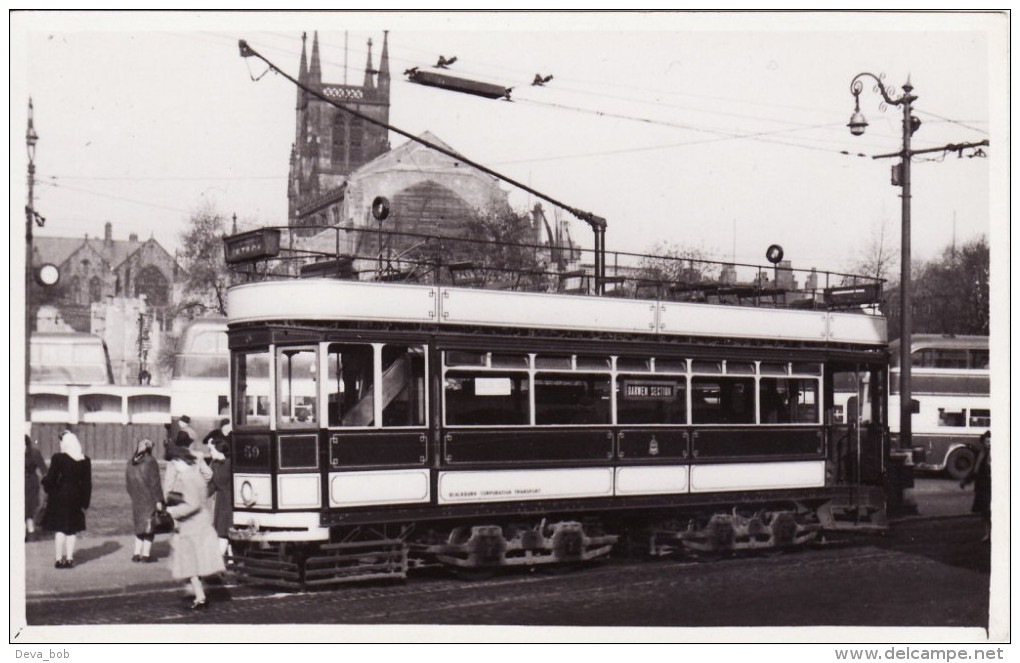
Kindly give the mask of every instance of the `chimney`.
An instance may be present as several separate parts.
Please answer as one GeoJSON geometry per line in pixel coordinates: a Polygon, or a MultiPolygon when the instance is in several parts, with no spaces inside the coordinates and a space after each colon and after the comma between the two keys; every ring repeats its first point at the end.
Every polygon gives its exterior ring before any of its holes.
{"type": "Polygon", "coordinates": [[[135,233],[131,233],[129,236],[129,241],[133,243],[137,243],[138,241],[138,235],[135,233]]]}
{"type": "Polygon", "coordinates": [[[105,222],[104,244],[107,246],[112,246],[112,222],[105,222]]]}

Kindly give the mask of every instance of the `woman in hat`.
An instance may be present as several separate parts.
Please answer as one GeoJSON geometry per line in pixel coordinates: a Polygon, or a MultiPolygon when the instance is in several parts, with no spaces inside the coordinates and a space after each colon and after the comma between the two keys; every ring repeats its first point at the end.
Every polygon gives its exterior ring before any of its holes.
{"type": "Polygon", "coordinates": [[[154,510],[163,508],[163,494],[158,465],[152,454],[153,442],[148,439],[143,439],[138,442],[134,455],[127,465],[125,475],[126,488],[132,503],[132,512],[135,540],[132,562],[154,562],[155,558],[150,554],[153,541],[153,534],[147,531],[150,518],[154,510]]]}
{"type": "Polygon", "coordinates": [[[80,442],[74,434],[66,429],[60,438],[60,451],[53,455],[48,472],[42,481],[43,487],[47,494],[47,505],[42,523],[44,528],[55,533],[55,568],[68,569],[74,566],[74,551],[77,533],[85,530],[85,511],[90,506],[91,492],[91,461],[83,453],[80,442]]]}
{"type": "Polygon", "coordinates": [[[213,526],[213,517],[208,505],[208,481],[200,468],[208,469],[205,462],[186,447],[171,444],[167,449],[168,468],[167,473],[166,495],[176,492],[181,496],[178,504],[166,506],[166,511],[176,520],[176,530],[171,542],[171,553],[170,562],[172,577],[179,579],[187,579],[194,594],[194,601],[188,606],[192,611],[208,608],[208,602],[201,578],[225,571],[223,558],[220,554],[216,532],[213,526]]]}

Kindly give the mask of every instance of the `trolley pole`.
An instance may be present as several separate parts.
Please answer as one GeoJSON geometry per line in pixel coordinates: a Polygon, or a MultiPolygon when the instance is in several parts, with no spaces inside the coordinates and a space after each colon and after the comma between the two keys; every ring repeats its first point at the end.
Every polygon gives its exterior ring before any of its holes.
{"type": "Polygon", "coordinates": [[[912,94],[913,87],[909,80],[902,86],[902,95],[895,99],[891,97],[881,78],[870,73],[864,72],[854,77],[851,84],[851,92],[855,99],[855,110],[848,125],[852,134],[856,136],[863,135],[868,123],[859,109],[859,96],[863,89],[862,78],[869,77],[875,80],[875,91],[879,92],[886,104],[903,107],[902,134],[902,151],[898,154],[901,158],[894,171],[893,184],[901,187],[901,218],[900,333],[900,449],[909,451],[912,447],[911,339],[912,329],[911,285],[911,158],[910,141],[912,135],[920,125],[920,121],[911,115],[911,103],[918,98],[912,94]]]}

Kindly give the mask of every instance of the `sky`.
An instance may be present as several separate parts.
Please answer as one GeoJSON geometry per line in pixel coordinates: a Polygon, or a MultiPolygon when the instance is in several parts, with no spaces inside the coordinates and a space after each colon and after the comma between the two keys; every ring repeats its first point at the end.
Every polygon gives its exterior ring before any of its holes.
{"type": "MultiPolygon", "coordinates": [[[[37,134],[35,207],[47,220],[36,236],[101,236],[108,220],[117,239],[154,236],[173,252],[192,212],[208,204],[228,216],[236,214],[241,228],[286,224],[289,156],[295,130],[295,86],[237,51],[240,38],[292,76],[298,71],[302,32],[318,31],[325,83],[344,83],[362,82],[370,37],[375,66],[387,29],[392,77],[390,124],[416,135],[429,130],[464,155],[578,209],[607,218],[607,250],[646,252],[661,241],[695,247],[718,259],[763,264],[766,246],[778,242],[795,268],[844,269],[882,232],[891,251],[899,252],[900,189],[889,184],[893,159],[870,158],[900,150],[902,111],[894,105],[884,109],[869,78],[859,101],[870,124],[864,136],[852,137],[846,125],[855,107],[850,82],[861,71],[883,76],[894,93],[910,78],[921,127],[913,138],[914,150],[989,139],[988,158],[959,158],[939,152],[914,157],[911,246],[915,258],[930,259],[952,244],[994,234],[993,213],[1008,232],[1004,205],[991,203],[1003,179],[1008,124],[1006,19],[996,14],[625,13],[619,14],[459,13],[20,13],[11,16],[11,152],[12,218],[18,218],[25,197],[24,135],[28,97],[32,97],[37,134]],[[512,102],[489,100],[415,85],[401,74],[406,68],[432,66],[440,55],[459,58],[450,73],[513,87],[512,102]],[[554,77],[545,87],[529,85],[536,73],[554,77]]],[[[591,247],[588,225],[574,220],[571,236],[591,247]]],[[[511,191],[510,202],[524,210],[536,201],[525,192],[511,191]]],[[[24,234],[13,224],[12,242],[24,234]]],[[[391,133],[393,147],[406,139],[391,133]]]]}

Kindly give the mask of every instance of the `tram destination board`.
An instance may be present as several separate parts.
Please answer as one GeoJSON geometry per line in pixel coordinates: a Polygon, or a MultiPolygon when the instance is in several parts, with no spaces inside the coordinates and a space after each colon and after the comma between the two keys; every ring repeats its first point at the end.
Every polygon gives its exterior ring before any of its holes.
{"type": "Polygon", "coordinates": [[[676,386],[676,382],[652,381],[638,381],[628,380],[623,383],[625,398],[629,400],[672,400],[675,396],[676,386]]]}
{"type": "Polygon", "coordinates": [[[224,252],[226,264],[234,264],[250,262],[275,257],[279,254],[281,232],[277,229],[259,229],[224,238],[224,252]]]}

